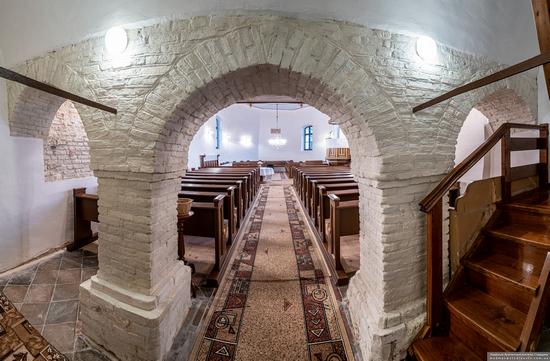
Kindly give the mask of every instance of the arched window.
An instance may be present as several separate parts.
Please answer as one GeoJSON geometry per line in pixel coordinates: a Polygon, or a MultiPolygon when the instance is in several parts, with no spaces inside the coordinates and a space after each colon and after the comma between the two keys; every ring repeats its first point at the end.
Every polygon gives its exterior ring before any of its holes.
{"type": "Polygon", "coordinates": [[[303,148],[306,152],[307,151],[313,150],[313,128],[311,125],[303,128],[303,148]]]}

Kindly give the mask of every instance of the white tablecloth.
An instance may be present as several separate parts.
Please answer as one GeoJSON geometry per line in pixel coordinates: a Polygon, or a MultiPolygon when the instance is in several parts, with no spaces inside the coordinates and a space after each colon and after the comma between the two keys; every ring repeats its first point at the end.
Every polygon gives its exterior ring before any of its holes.
{"type": "Polygon", "coordinates": [[[269,176],[274,174],[274,172],[273,168],[269,167],[260,167],[260,175],[263,176],[269,176]]]}

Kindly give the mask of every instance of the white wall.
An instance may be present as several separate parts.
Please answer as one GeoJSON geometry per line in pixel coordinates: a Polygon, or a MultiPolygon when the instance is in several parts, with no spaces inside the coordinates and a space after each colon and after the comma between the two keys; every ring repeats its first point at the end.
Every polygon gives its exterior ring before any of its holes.
{"type": "Polygon", "coordinates": [[[216,154],[220,154],[220,161],[247,160],[258,160],[258,132],[257,115],[254,110],[247,105],[239,104],[235,104],[224,109],[217,114],[221,121],[221,131],[222,139],[219,150],[215,148],[216,144],[215,140],[216,116],[211,117],[198,131],[190,145],[188,157],[188,168],[195,168],[199,166],[199,155],[206,154],[208,159],[212,159],[216,154]],[[250,145],[245,142],[241,142],[243,137],[248,137],[250,141],[250,145]]]}
{"type": "MultiPolygon", "coordinates": [[[[472,109],[465,121],[459,133],[455,154],[455,166],[467,157],[480,145],[485,141],[485,127],[489,124],[489,120],[480,112],[476,109],[472,109]]],[[[461,182],[469,183],[476,180],[483,179],[484,171],[485,159],[482,159],[461,178],[461,182]]]]}
{"type": "Polygon", "coordinates": [[[268,140],[271,136],[270,129],[275,127],[275,111],[262,109],[258,110],[258,114],[260,122],[260,129],[259,158],[263,160],[292,160],[296,161],[325,159],[326,149],[326,138],[330,132],[329,117],[311,106],[307,106],[298,110],[279,110],[279,126],[282,130],[282,137],[287,138],[287,144],[277,149],[268,144],[268,140]],[[309,125],[313,125],[313,150],[309,151],[303,151],[303,128],[309,125]]]}
{"type": "MultiPolygon", "coordinates": [[[[287,138],[287,144],[278,149],[268,144],[268,140],[271,136],[270,129],[275,127],[275,119],[276,111],[272,109],[260,109],[242,104],[236,104],[222,110],[218,114],[221,120],[222,138],[221,149],[215,149],[215,116],[209,119],[200,129],[193,139],[190,145],[188,159],[188,168],[199,166],[199,154],[206,154],[211,157],[220,154],[220,161],[259,160],[302,160],[325,159],[327,138],[332,127],[328,124],[329,117],[313,107],[306,106],[297,110],[279,110],[279,126],[282,130],[282,137],[287,138]],[[303,151],[302,132],[305,125],[312,125],[314,137],[313,151],[303,151]],[[248,137],[251,145],[241,142],[242,137],[248,137]]],[[[344,134],[340,131],[340,139],[331,142],[343,147],[348,145],[344,134]]]]}
{"type": "Polygon", "coordinates": [[[493,60],[511,64],[534,56],[538,51],[538,47],[530,0],[464,0],[456,1],[428,0],[338,0],[296,0],[292,1],[272,0],[213,0],[191,1],[169,0],[105,0],[85,1],[63,0],[47,1],[25,0],[2,0],[0,14],[0,48],[5,50],[7,62],[11,65],[55,48],[77,42],[93,34],[103,33],[112,26],[139,22],[148,23],[168,18],[225,13],[242,13],[248,11],[278,12],[285,15],[343,20],[400,33],[428,35],[442,43],[467,52],[484,55],[493,60]]]}
{"type": "MultiPolygon", "coordinates": [[[[0,272],[14,267],[53,248],[58,247],[72,239],[72,188],[85,186],[90,188],[90,192],[96,192],[97,183],[94,177],[46,183],[44,179],[43,141],[38,139],[10,137],[9,132],[7,112],[7,100],[5,82],[0,80],[0,168],[2,172],[0,179],[0,272]]],[[[0,65],[2,63],[0,52],[0,65]]]]}
{"type": "MultiPolygon", "coordinates": [[[[455,166],[463,160],[485,141],[489,122],[488,118],[475,108],[471,110],[459,133],[455,153],[455,166]]],[[[502,174],[501,169],[501,150],[499,141],[490,153],[482,159],[460,179],[461,185],[461,193],[464,193],[468,184],[477,180],[500,176],[502,174]]],[[[511,166],[518,166],[536,163],[539,161],[539,151],[522,151],[520,152],[513,152],[511,158],[511,166]]],[[[511,135],[514,137],[537,137],[537,131],[525,130],[517,130],[511,135]]]]}

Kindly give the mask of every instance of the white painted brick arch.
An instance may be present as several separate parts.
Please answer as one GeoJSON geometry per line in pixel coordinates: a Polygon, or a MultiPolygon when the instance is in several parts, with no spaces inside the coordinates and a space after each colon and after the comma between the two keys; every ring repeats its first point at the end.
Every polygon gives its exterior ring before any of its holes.
{"type": "MultiPolygon", "coordinates": [[[[414,38],[334,20],[308,20],[266,15],[199,17],[168,22],[129,31],[129,46],[122,59],[112,60],[104,51],[103,38],[90,39],[24,63],[15,69],[29,76],[119,109],[117,117],[77,105],[90,141],[92,168],[99,181],[100,211],[99,274],[81,287],[83,331],[122,360],[156,360],[165,356],[189,304],[189,270],[176,260],[175,196],[181,171],[186,165],[186,149],[195,131],[211,114],[245,96],[265,94],[297,96],[341,122],[352,147],[354,173],[361,185],[361,271],[352,279],[348,293],[354,326],[365,360],[400,360],[424,319],[425,287],[425,217],[418,209],[418,203],[452,166],[458,133],[469,111],[487,95],[504,87],[513,89],[536,114],[536,81],[528,76],[517,76],[412,115],[412,107],[457,86],[499,69],[501,65],[439,45],[440,64],[423,64],[414,53],[414,38]]],[[[10,115],[24,97],[20,87],[9,84],[10,115]]]]}

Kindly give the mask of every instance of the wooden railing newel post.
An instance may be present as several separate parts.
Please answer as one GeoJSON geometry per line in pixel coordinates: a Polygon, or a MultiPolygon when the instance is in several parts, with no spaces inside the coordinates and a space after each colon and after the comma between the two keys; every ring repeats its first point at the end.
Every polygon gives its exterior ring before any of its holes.
{"type": "Polygon", "coordinates": [[[435,334],[442,323],[443,311],[443,283],[442,248],[443,228],[442,199],[439,199],[433,208],[427,213],[427,320],[431,335],[435,334]]]}

